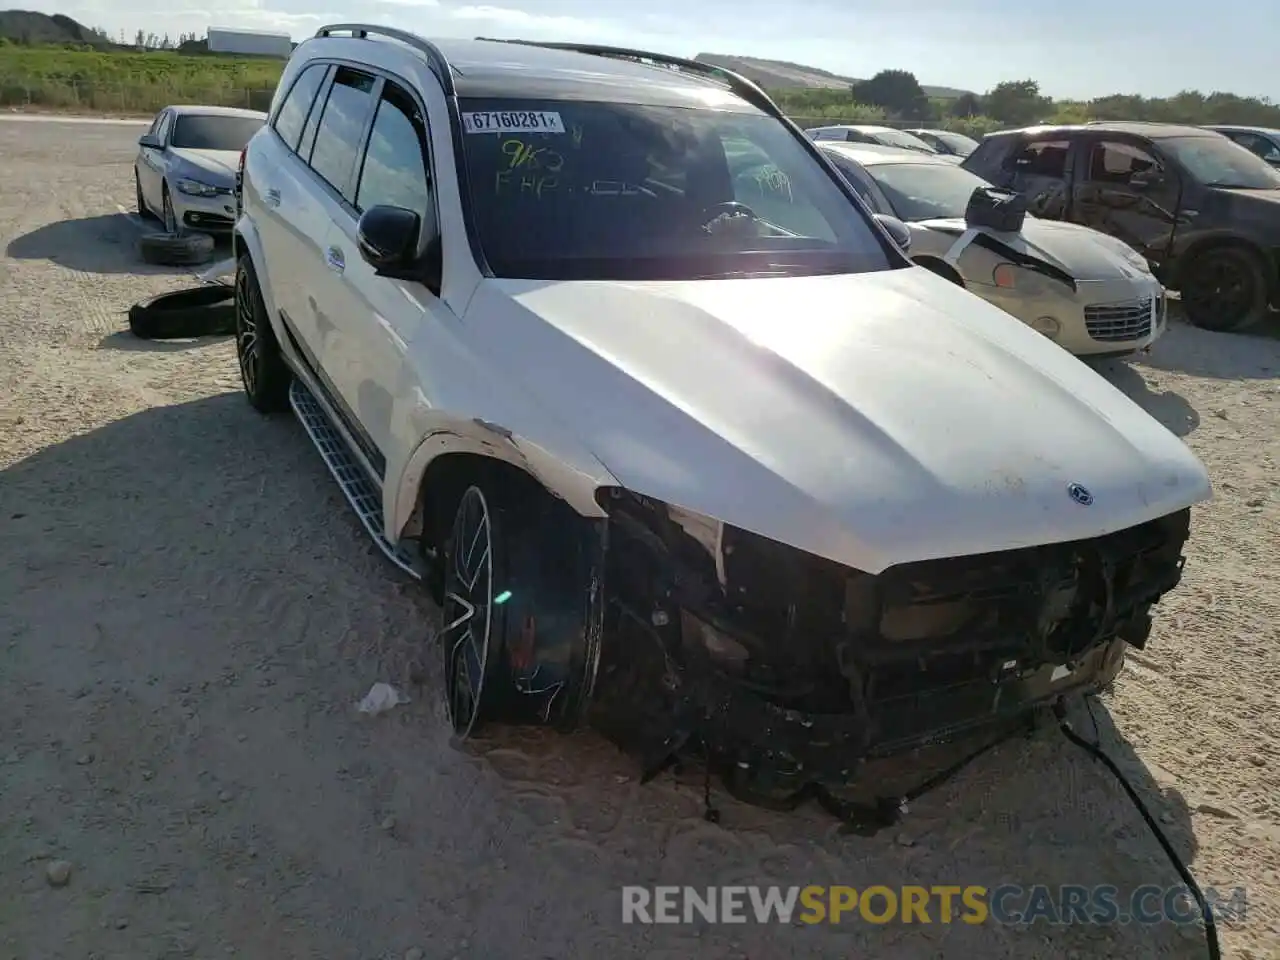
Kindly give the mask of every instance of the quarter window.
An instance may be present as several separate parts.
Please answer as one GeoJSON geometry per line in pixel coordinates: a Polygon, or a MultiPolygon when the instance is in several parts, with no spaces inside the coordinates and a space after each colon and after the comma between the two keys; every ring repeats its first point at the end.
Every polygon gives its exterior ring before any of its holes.
{"type": "Polygon", "coordinates": [[[276,131],[288,146],[295,151],[298,147],[300,135],[317,94],[323,81],[327,67],[322,64],[312,64],[304,69],[289,92],[277,113],[274,124],[276,131]]]}
{"type": "Polygon", "coordinates": [[[376,81],[374,77],[346,68],[339,68],[336,73],[320,119],[310,163],[313,170],[350,202],[354,199],[351,181],[366,123],[373,106],[372,92],[376,81]]]}
{"type": "Polygon", "coordinates": [[[157,130],[156,135],[161,144],[167,144],[169,133],[172,126],[173,113],[170,111],[166,111],[161,118],[157,130]]]}
{"type": "Polygon", "coordinates": [[[429,173],[423,147],[427,140],[426,126],[417,105],[409,95],[399,88],[388,83],[377,109],[356,194],[355,207],[361,212],[376,205],[390,205],[415,211],[425,221],[434,213],[429,184],[429,173]]]}

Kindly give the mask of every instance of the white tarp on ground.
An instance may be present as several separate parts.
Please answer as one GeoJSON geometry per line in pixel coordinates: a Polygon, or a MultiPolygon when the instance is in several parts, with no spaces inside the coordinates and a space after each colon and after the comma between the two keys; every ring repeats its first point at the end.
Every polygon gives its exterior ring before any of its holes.
{"type": "Polygon", "coordinates": [[[216,262],[204,271],[196,275],[197,279],[206,283],[220,282],[234,276],[236,262],[234,257],[230,257],[216,262]]]}

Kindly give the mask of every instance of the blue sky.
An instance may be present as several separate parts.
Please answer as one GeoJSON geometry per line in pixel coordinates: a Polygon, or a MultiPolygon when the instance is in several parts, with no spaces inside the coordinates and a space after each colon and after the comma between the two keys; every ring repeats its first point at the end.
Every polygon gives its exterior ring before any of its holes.
{"type": "Polygon", "coordinates": [[[35,9],[66,14],[86,23],[132,34],[139,28],[159,33],[204,32],[210,25],[288,31],[300,40],[322,23],[358,19],[401,26],[429,36],[487,35],[618,43],[689,56],[704,51],[789,60],[863,78],[885,68],[911,69],[921,82],[984,90],[1003,80],[1038,79],[1044,92],[1058,98],[1084,98],[1118,92],[1165,96],[1188,88],[1280,99],[1280,72],[1275,70],[1280,3],[1219,0],[1209,5],[1193,0],[1138,4],[1101,0],[882,0],[462,0],[71,0],[65,4],[36,0],[35,9]]]}

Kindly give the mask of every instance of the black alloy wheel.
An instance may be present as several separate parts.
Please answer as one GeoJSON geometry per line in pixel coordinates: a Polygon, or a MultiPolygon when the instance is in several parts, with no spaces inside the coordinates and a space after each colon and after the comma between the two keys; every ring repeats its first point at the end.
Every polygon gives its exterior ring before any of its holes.
{"type": "Polygon", "coordinates": [[[1269,298],[1264,265],[1255,254],[1241,247],[1218,247],[1197,255],[1187,267],[1181,282],[1181,296],[1186,315],[1193,325],[1209,330],[1225,332],[1239,330],[1258,322],[1267,314],[1269,298]]]}

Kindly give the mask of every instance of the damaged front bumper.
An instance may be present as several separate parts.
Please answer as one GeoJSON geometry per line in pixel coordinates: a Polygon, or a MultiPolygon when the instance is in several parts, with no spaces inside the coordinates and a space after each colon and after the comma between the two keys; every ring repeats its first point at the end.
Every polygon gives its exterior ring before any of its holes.
{"type": "Polygon", "coordinates": [[[856,785],[869,761],[1007,726],[1066,694],[1098,689],[1119,673],[1127,644],[1142,648],[1150,634],[1150,607],[1180,580],[1189,509],[1100,538],[999,553],[901,565],[874,577],[721,524],[700,527],[676,509],[616,490],[603,499],[610,514],[599,666],[589,711],[594,725],[654,771],[686,748],[706,754],[737,795],[770,803],[815,785],[834,790],[856,785]]]}

